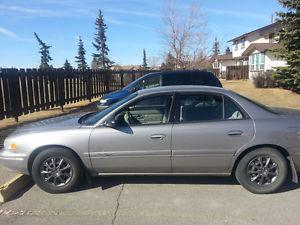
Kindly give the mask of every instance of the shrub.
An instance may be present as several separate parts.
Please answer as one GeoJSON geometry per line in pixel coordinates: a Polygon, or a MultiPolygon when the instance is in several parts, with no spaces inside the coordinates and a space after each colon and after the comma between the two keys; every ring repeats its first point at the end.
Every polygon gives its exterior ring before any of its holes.
{"type": "Polygon", "coordinates": [[[256,88],[273,88],[278,86],[276,80],[273,75],[274,71],[268,71],[264,72],[257,72],[253,77],[253,83],[256,88]]]}

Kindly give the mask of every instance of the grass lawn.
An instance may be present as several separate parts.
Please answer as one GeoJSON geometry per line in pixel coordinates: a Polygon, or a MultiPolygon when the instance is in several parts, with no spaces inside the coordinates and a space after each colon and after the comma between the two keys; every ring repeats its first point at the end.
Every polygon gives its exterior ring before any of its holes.
{"type": "Polygon", "coordinates": [[[296,94],[290,91],[281,89],[279,88],[255,88],[252,83],[251,81],[230,81],[222,80],[222,85],[223,83],[224,88],[232,90],[244,96],[272,107],[279,107],[292,108],[300,110],[300,94],[296,94]]]}

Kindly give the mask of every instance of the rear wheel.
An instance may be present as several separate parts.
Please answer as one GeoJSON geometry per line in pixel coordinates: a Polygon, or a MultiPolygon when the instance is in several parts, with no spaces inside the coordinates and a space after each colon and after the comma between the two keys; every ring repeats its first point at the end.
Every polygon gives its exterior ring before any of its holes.
{"type": "Polygon", "coordinates": [[[263,194],[271,193],[276,191],[282,186],[285,181],[287,177],[288,171],[288,167],[286,159],[283,156],[278,150],[270,148],[262,148],[253,151],[244,156],[240,161],[237,167],[235,174],[237,179],[241,185],[252,193],[263,194]]]}
{"type": "Polygon", "coordinates": [[[71,151],[61,148],[52,148],[43,151],[37,155],[33,162],[32,167],[32,175],[33,179],[38,186],[45,191],[51,193],[62,193],[67,192],[73,189],[77,184],[81,176],[81,166],[78,160],[71,151]]]}

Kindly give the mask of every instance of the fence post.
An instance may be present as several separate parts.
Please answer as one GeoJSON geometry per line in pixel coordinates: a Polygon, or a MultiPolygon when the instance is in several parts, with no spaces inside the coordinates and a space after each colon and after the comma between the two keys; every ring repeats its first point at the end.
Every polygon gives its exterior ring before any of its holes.
{"type": "Polygon", "coordinates": [[[120,72],[121,88],[125,87],[124,86],[124,74],[122,69],[120,72]]]}
{"type": "Polygon", "coordinates": [[[58,90],[59,102],[62,112],[63,110],[63,109],[65,102],[65,98],[64,81],[64,70],[62,69],[54,69],[57,71],[56,75],[57,73],[58,85],[58,90]]]}
{"type": "Polygon", "coordinates": [[[91,70],[83,70],[82,72],[86,74],[87,80],[87,95],[89,102],[91,102],[92,94],[92,74],[93,74],[91,70]]]}
{"type": "Polygon", "coordinates": [[[16,69],[10,69],[11,73],[12,79],[9,79],[9,89],[11,102],[10,103],[11,105],[12,115],[15,119],[16,122],[18,122],[18,116],[22,115],[21,114],[21,108],[22,110],[21,102],[20,85],[19,86],[18,70],[16,69]]]}
{"type": "Polygon", "coordinates": [[[105,81],[106,93],[110,92],[110,81],[109,83],[110,79],[110,73],[106,70],[107,71],[103,71],[105,76],[105,81]]]}

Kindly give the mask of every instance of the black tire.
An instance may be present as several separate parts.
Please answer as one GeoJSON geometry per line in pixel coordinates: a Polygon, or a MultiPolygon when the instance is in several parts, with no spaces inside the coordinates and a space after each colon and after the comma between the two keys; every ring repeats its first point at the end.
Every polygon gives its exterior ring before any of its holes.
{"type": "Polygon", "coordinates": [[[276,192],[284,183],[287,177],[288,173],[288,166],[286,158],[277,150],[272,148],[261,148],[250,152],[243,157],[239,162],[235,172],[235,175],[238,181],[244,188],[253,193],[258,194],[266,194],[276,192]],[[265,184],[262,183],[265,182],[265,184]]]}
{"type": "Polygon", "coordinates": [[[33,161],[31,174],[33,179],[38,186],[43,190],[50,193],[63,193],[68,192],[75,188],[79,181],[82,175],[81,164],[75,155],[70,150],[62,148],[56,147],[46,149],[39,153],[33,161]],[[59,164],[62,158],[61,166],[59,164]],[[52,161],[53,159],[55,163],[53,165],[52,161]],[[41,171],[44,171],[43,175],[41,171]],[[60,182],[64,180],[66,182],[60,182]],[[59,180],[58,175],[60,178],[59,180]]]}

